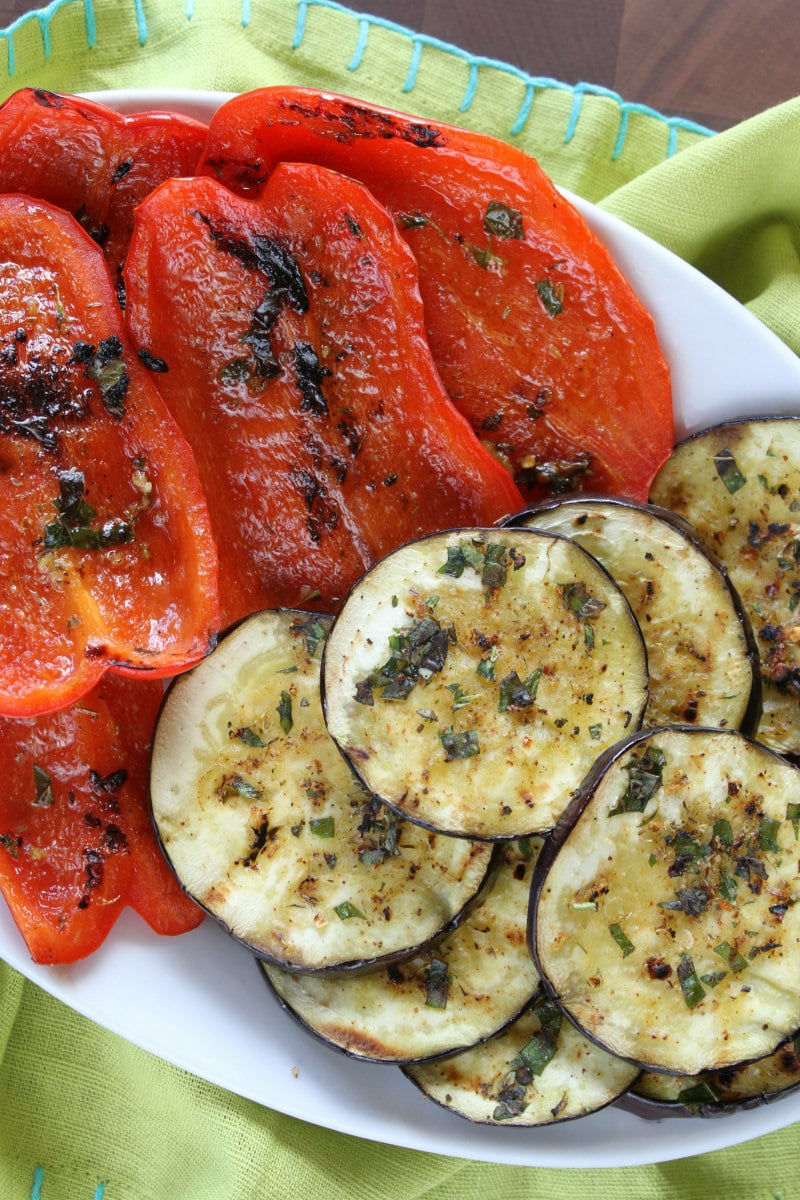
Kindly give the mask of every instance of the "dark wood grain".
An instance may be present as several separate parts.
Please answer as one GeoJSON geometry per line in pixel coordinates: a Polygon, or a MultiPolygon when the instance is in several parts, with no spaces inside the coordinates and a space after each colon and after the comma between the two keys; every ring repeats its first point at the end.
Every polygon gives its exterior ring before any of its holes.
{"type": "MultiPolygon", "coordinates": [[[[589,82],[614,89],[626,100],[649,105],[667,114],[686,117],[720,130],[800,92],[800,7],[797,0],[365,0],[352,6],[463,47],[476,54],[509,62],[535,75],[554,77],[568,83],[589,82]]],[[[0,27],[5,27],[33,7],[28,0],[0,0],[0,27]]]]}

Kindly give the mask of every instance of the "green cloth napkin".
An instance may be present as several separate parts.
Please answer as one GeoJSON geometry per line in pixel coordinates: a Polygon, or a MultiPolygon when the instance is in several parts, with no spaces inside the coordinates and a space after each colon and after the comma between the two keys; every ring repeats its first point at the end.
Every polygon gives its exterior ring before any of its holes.
{"type": "MultiPolygon", "coordinates": [[[[1,95],[27,85],[67,91],[122,87],[178,87],[236,90],[280,82],[315,85],[490,132],[535,154],[554,179],[645,231],[705,271],[800,351],[800,101],[791,101],[720,135],[632,104],[601,88],[537,78],[322,0],[59,0],[1,33],[1,95]]],[[[591,1200],[792,1200],[800,1195],[796,1126],[735,1148],[665,1165],[599,1171],[505,1167],[374,1145],[273,1113],[172,1067],[81,1018],[0,962],[0,1196],[5,1200],[250,1200],[272,1197],[459,1200],[466,1198],[591,1200]]]]}

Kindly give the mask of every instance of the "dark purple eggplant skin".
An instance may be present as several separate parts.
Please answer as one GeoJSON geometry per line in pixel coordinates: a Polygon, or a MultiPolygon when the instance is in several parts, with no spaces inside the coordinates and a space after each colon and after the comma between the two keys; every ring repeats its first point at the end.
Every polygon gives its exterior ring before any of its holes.
{"type": "Polygon", "coordinates": [[[530,506],[506,518],[499,524],[503,527],[526,527],[527,518],[534,514],[564,507],[577,507],[594,502],[647,513],[665,522],[682,535],[703,555],[720,578],[730,595],[734,609],[744,632],[746,655],[751,671],[751,688],[748,704],[738,730],[747,736],[754,736],[761,720],[763,703],[759,649],[752,626],[738,592],[730,578],[727,569],[701,540],[693,526],[681,516],[662,506],[594,493],[579,493],[546,500],[530,506]]]}
{"type": "MultiPolygon", "coordinates": [[[[722,737],[739,738],[744,737],[758,747],[761,752],[771,756],[778,762],[787,763],[786,758],[739,731],[678,725],[636,731],[613,745],[600,755],[567,806],[543,845],[532,872],[527,928],[528,948],[538,972],[545,992],[558,1004],[559,996],[552,984],[536,949],[536,924],[538,903],[551,866],[575,824],[591,800],[605,773],[616,760],[645,739],[656,738],[666,730],[694,735],[714,734],[722,737]]],[[[590,1040],[607,1049],[599,1039],[593,1037],[574,1020],[568,1010],[560,1006],[566,1017],[590,1040]]],[[[732,1065],[743,1065],[756,1060],[751,1058],[732,1065]]],[[[641,1103],[656,1104],[642,1099],[641,1103]]],[[[661,1103],[660,1108],[672,1107],[661,1103]]]]}

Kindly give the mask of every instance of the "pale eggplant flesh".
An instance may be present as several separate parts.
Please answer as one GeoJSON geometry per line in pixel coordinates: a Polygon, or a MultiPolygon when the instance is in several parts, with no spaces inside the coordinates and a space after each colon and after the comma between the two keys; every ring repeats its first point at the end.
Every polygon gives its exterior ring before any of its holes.
{"type": "Polygon", "coordinates": [[[402,1068],[406,1076],[430,1099],[459,1116],[475,1123],[510,1126],[542,1126],[586,1116],[612,1103],[625,1093],[639,1069],[605,1051],[571,1025],[555,1002],[540,994],[516,1021],[486,1043],[445,1059],[402,1068]]]}
{"type": "Polygon", "coordinates": [[[510,842],[498,846],[490,884],[457,928],[435,940],[426,950],[386,967],[353,977],[335,978],[289,972],[261,961],[261,969],[283,1005],[305,1028],[348,1056],[371,1062],[404,1063],[440,1056],[485,1040],[524,1011],[537,990],[539,979],[526,945],[526,923],[531,871],[540,847],[540,839],[530,839],[522,843],[510,842]]]}
{"type": "Polygon", "coordinates": [[[328,729],[368,789],[410,819],[437,830],[459,836],[502,840],[543,833],[552,827],[599,752],[639,725],[648,696],[647,653],[628,601],[605,569],[575,543],[556,534],[527,529],[456,529],[432,535],[401,546],[372,567],[348,596],[327,640],[323,665],[324,706],[328,729]]]}
{"type": "Polygon", "coordinates": [[[256,614],[237,625],[197,667],[177,679],[166,697],[155,733],[150,775],[152,815],[164,851],[186,892],[254,953],[293,970],[363,970],[374,962],[409,954],[462,918],[485,882],[493,853],[491,845],[435,835],[388,810],[360,787],[325,729],[319,691],[320,655],[331,617],[277,609],[256,614]]]}
{"type": "Polygon", "coordinates": [[[690,523],[704,543],[724,565],[744,605],[757,639],[763,683],[763,714],[757,730],[758,740],[785,754],[800,758],[800,421],[796,416],[729,421],[691,436],[677,446],[654,480],[649,499],[676,512],[690,523]]]}
{"type": "Polygon", "coordinates": [[[650,677],[650,694],[643,721],[644,727],[677,724],[738,729],[752,735],[761,717],[761,677],[757,647],[749,619],[724,567],[701,541],[688,523],[664,508],[614,498],[577,495],[543,503],[512,518],[513,524],[552,530],[574,539],[608,569],[630,602],[646,644],[650,677]]]}
{"type": "Polygon", "coordinates": [[[765,1057],[800,1027],[800,868],[800,771],[788,761],[737,732],[674,727],[645,731],[620,743],[600,759],[544,849],[534,872],[529,919],[530,947],[546,988],[580,1028],[612,1053],[652,1070],[692,1075],[765,1057]]]}

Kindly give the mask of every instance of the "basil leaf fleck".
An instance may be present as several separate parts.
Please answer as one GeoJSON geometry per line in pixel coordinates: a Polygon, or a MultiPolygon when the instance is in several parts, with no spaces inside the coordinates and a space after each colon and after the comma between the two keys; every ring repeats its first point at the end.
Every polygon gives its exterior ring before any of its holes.
{"type": "Polygon", "coordinates": [[[522,216],[521,212],[499,201],[491,201],[488,205],[484,218],[484,228],[486,232],[502,238],[519,240],[524,238],[522,216]]]}

